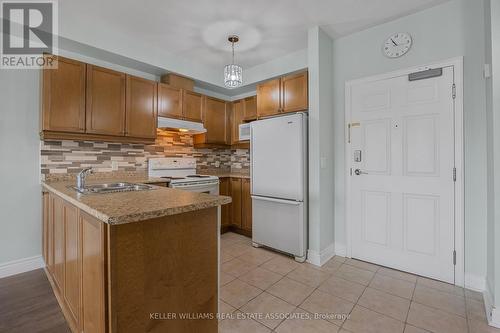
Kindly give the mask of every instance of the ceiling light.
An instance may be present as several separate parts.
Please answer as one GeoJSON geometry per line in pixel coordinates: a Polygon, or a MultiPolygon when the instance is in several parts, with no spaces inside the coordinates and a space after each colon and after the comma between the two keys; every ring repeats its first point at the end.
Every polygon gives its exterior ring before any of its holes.
{"type": "Polygon", "coordinates": [[[234,44],[239,41],[239,37],[235,35],[231,35],[228,37],[228,41],[231,42],[232,50],[232,63],[224,67],[224,83],[225,87],[232,89],[242,86],[242,67],[234,63],[234,44]]]}

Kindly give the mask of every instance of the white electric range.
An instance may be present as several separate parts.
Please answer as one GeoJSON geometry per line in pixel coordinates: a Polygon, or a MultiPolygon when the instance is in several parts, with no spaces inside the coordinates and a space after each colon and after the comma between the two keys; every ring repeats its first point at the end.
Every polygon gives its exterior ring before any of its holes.
{"type": "Polygon", "coordinates": [[[218,195],[219,193],[219,179],[217,176],[203,175],[196,174],[196,158],[186,158],[188,157],[178,158],[164,157],[162,158],[151,158],[148,162],[148,173],[149,177],[162,178],[170,179],[169,187],[181,189],[196,192],[208,193],[218,195]]]}

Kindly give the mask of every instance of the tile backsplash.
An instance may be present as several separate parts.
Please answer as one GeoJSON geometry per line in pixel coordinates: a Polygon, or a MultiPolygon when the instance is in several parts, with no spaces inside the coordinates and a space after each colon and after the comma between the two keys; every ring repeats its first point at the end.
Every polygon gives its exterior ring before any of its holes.
{"type": "Polygon", "coordinates": [[[50,174],[78,173],[83,167],[93,167],[96,172],[128,171],[133,172],[145,172],[147,168],[147,160],[152,157],[193,157],[197,159],[197,165],[200,172],[204,169],[218,169],[237,172],[244,172],[249,170],[250,157],[248,149],[194,149],[192,136],[176,132],[158,131],[158,136],[154,145],[116,143],[84,141],[54,140],[42,141],[40,150],[41,158],[41,170],[42,176],[50,174]]]}

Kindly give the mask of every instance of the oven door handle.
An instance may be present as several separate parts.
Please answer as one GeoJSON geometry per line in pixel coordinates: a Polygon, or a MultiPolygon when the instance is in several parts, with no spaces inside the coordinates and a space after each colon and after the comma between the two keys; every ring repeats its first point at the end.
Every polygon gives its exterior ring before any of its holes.
{"type": "Polygon", "coordinates": [[[217,182],[212,182],[214,183],[195,184],[191,185],[186,185],[170,184],[171,188],[183,189],[184,188],[206,188],[216,186],[220,183],[217,182]]]}

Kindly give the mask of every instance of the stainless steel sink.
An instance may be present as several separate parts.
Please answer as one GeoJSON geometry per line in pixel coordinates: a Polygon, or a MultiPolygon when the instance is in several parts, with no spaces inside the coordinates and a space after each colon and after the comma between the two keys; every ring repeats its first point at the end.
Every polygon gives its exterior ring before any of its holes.
{"type": "Polygon", "coordinates": [[[75,186],[69,186],[73,189],[82,194],[93,194],[91,193],[100,194],[118,192],[140,191],[151,190],[156,188],[150,185],[124,182],[119,183],[113,183],[97,184],[87,185],[81,189],[75,186]]]}

